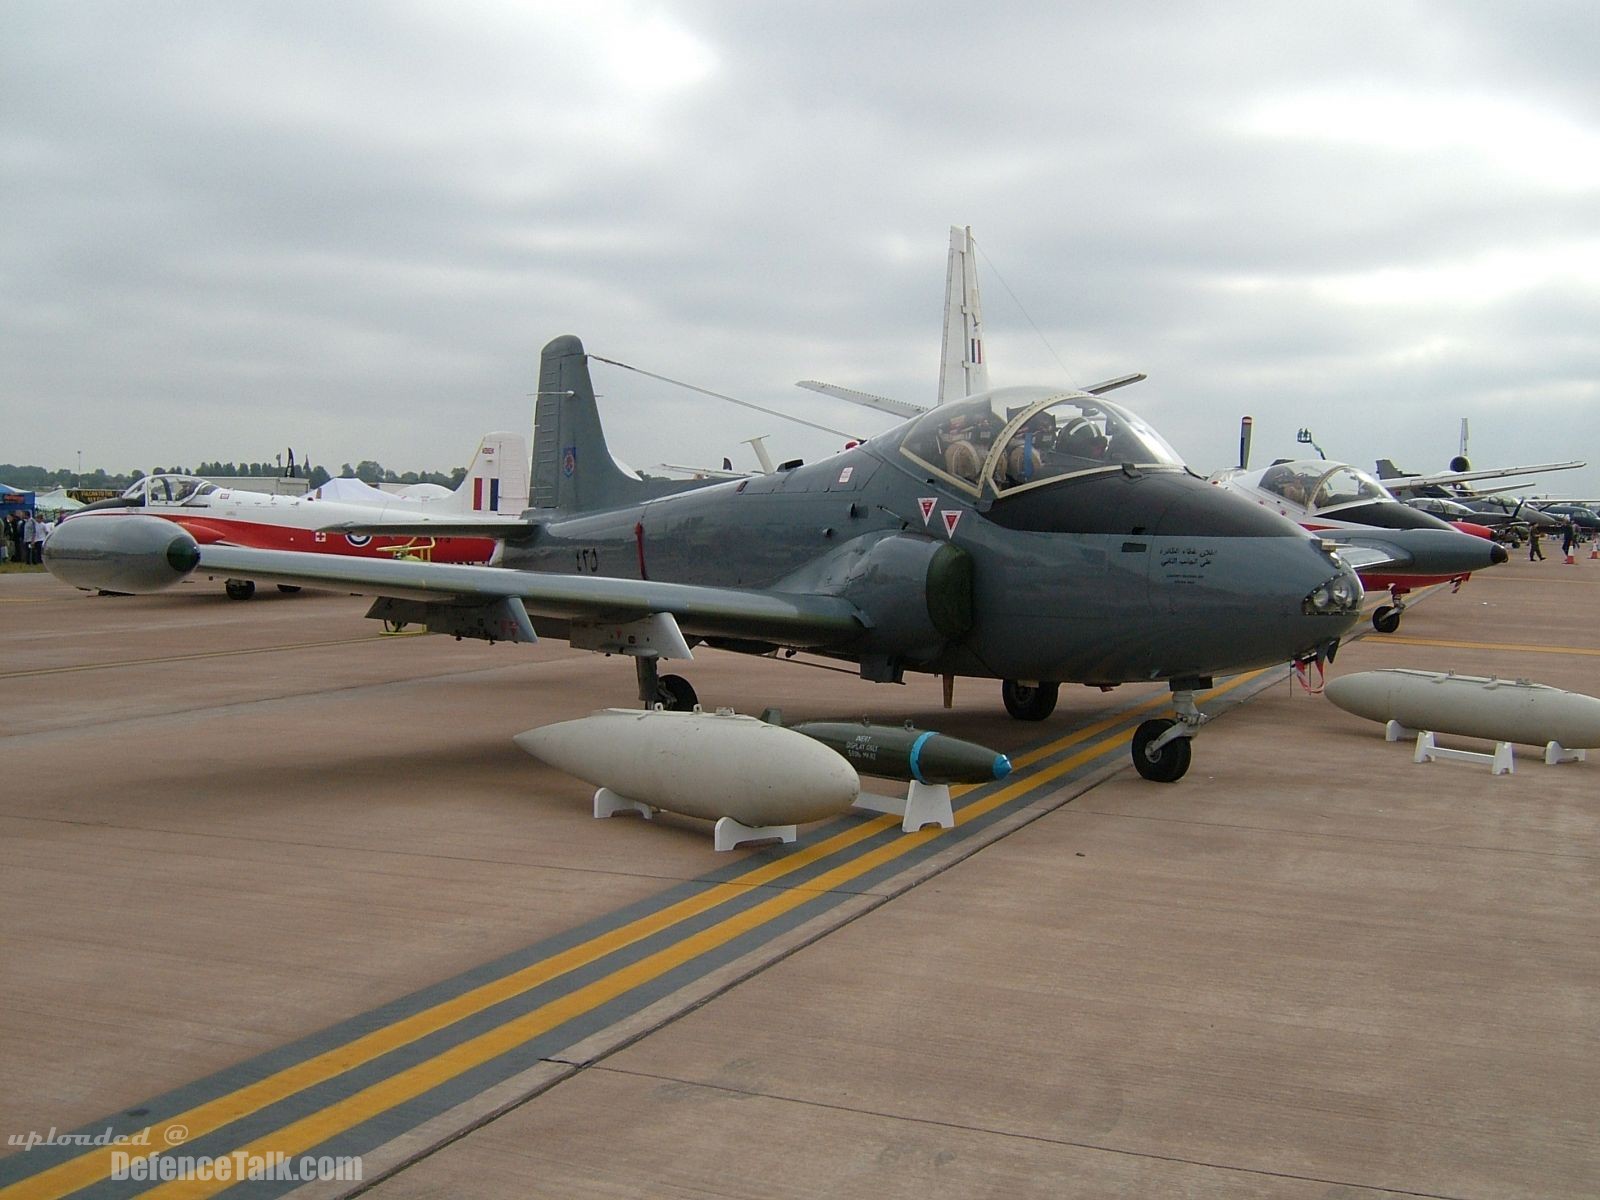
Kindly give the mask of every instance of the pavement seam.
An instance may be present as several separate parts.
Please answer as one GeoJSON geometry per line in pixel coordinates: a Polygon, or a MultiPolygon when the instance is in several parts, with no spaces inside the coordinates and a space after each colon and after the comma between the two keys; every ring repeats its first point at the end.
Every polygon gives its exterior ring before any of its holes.
{"type": "Polygon", "coordinates": [[[1449,1193],[1423,1192],[1397,1187],[1369,1184],[1149,1152],[999,1128],[920,1117],[838,1103],[792,1096],[594,1063],[589,1069],[601,1073],[675,1084],[749,1098],[767,1099],[775,1102],[888,1120],[907,1124],[975,1133],[1128,1157],[1293,1181],[1357,1188],[1379,1195],[1401,1195],[1426,1200],[1476,1200],[1472,1197],[1449,1193]]]}

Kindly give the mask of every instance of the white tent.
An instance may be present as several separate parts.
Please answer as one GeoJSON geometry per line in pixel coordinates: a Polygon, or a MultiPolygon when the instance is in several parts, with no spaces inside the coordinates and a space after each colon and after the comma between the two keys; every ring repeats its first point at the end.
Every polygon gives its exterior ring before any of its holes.
{"type": "Polygon", "coordinates": [[[57,514],[77,511],[86,505],[69,496],[65,489],[58,488],[52,491],[36,495],[34,504],[35,510],[43,514],[57,514]]]}

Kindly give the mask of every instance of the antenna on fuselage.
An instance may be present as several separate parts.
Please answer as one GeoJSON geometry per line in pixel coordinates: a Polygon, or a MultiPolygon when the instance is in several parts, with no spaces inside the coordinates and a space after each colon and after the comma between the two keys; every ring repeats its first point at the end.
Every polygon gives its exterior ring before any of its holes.
{"type": "Polygon", "coordinates": [[[1253,418],[1247,415],[1242,417],[1241,424],[1238,466],[1241,471],[1248,469],[1250,451],[1253,429],[1253,418]]]}

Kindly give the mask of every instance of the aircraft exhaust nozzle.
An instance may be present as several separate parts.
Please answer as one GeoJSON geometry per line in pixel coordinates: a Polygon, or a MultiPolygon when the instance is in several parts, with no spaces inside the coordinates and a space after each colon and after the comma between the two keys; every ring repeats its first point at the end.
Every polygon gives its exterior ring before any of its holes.
{"type": "Polygon", "coordinates": [[[139,515],[83,515],[63,520],[47,540],[43,550],[44,565],[57,578],[78,588],[138,594],[164,590],[188,576],[201,561],[196,540],[177,524],[159,518],[139,515]]]}

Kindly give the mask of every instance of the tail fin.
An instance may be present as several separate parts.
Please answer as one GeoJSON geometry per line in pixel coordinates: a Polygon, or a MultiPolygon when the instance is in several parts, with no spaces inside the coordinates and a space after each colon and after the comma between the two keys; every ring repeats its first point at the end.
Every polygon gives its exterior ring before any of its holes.
{"type": "Polygon", "coordinates": [[[554,338],[543,348],[535,413],[531,508],[578,512],[620,507],[702,485],[704,481],[646,479],[619,466],[608,450],[599,419],[585,351],[579,338],[569,335],[554,338]]]}
{"type": "Polygon", "coordinates": [[[952,227],[948,261],[944,332],[938,402],[943,403],[990,390],[983,344],[983,333],[977,274],[976,249],[969,227],[952,227]]]}
{"type": "Polygon", "coordinates": [[[527,441],[521,435],[507,432],[487,433],[480,442],[462,482],[447,499],[442,499],[433,506],[436,510],[465,513],[495,513],[520,514],[529,504],[527,441]]]}

